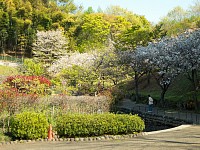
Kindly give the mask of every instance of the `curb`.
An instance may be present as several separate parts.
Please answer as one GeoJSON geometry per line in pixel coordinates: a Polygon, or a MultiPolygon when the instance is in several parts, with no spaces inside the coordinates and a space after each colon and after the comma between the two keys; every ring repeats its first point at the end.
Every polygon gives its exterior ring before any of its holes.
{"type": "Polygon", "coordinates": [[[167,129],[156,131],[147,132],[143,132],[135,134],[119,135],[107,135],[95,137],[87,137],[69,138],[62,138],[52,139],[50,140],[46,139],[28,140],[21,140],[5,142],[0,142],[0,147],[4,145],[12,145],[26,143],[26,144],[38,142],[56,142],[60,141],[67,142],[85,142],[90,141],[88,142],[96,141],[100,141],[117,140],[122,140],[134,138],[143,136],[156,134],[161,133],[173,131],[182,129],[193,126],[191,125],[187,125],[187,124],[185,125],[181,125],[173,128],[167,129]]]}
{"type": "Polygon", "coordinates": [[[121,135],[106,135],[94,137],[84,137],[68,138],[59,138],[48,140],[49,139],[44,139],[28,140],[21,140],[11,141],[5,142],[7,141],[0,142],[0,147],[4,145],[12,145],[26,143],[26,144],[38,142],[56,142],[60,141],[67,142],[82,142],[91,141],[89,142],[96,141],[100,141],[117,140],[121,140],[134,138],[139,136],[143,136],[145,135],[144,132],[140,132],[142,133],[133,134],[121,135]]]}

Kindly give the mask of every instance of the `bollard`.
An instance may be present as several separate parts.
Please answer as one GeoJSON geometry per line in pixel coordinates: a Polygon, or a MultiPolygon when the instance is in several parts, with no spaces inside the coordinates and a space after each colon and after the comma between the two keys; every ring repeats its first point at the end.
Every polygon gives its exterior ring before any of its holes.
{"type": "Polygon", "coordinates": [[[52,126],[50,123],[48,133],[48,140],[52,140],[53,139],[53,135],[52,126]]]}

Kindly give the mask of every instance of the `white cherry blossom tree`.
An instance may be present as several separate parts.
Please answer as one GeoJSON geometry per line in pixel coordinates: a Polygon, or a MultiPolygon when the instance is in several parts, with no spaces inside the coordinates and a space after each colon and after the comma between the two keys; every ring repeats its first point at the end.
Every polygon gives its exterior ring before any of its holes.
{"type": "Polygon", "coordinates": [[[175,40],[171,38],[172,39],[163,39],[157,43],[152,43],[148,45],[147,49],[149,54],[148,55],[149,58],[147,60],[148,63],[151,67],[152,73],[157,83],[161,89],[160,101],[163,106],[165,98],[165,95],[169,87],[174,80],[180,73],[180,72],[177,67],[178,64],[180,64],[176,61],[178,61],[179,53],[175,51],[174,50],[175,40]]]}
{"type": "MultiPolygon", "coordinates": [[[[181,73],[186,74],[189,80],[190,80],[193,87],[192,91],[194,94],[193,96],[194,98],[196,109],[198,109],[198,104],[197,95],[199,84],[199,74],[198,76],[200,65],[200,29],[195,29],[197,30],[190,30],[176,37],[168,38],[164,38],[156,43],[151,43],[146,47],[143,48],[143,53],[138,53],[142,55],[148,56],[145,61],[146,61],[148,65],[153,71],[154,69],[153,74],[158,84],[161,88],[162,89],[161,96],[161,104],[164,104],[164,97],[169,87],[176,77],[181,73]]],[[[140,55],[138,56],[141,57],[140,55]]]]}
{"type": "Polygon", "coordinates": [[[134,78],[135,96],[135,100],[138,101],[139,99],[139,82],[140,78],[144,76],[149,70],[150,69],[148,64],[147,63],[147,58],[149,53],[146,50],[148,49],[145,47],[137,47],[136,50],[131,50],[120,52],[119,55],[121,59],[121,63],[126,64],[126,65],[131,67],[133,71],[132,77],[134,78]]]}
{"type": "Polygon", "coordinates": [[[37,35],[37,38],[35,42],[33,44],[33,49],[32,49],[34,60],[35,58],[36,62],[42,62],[48,67],[54,60],[58,59],[62,56],[66,55],[67,51],[67,47],[68,41],[66,37],[64,35],[61,30],[58,30],[54,31],[38,31],[36,37],[37,35]]]}
{"type": "Polygon", "coordinates": [[[194,30],[189,30],[183,34],[178,36],[176,46],[173,48],[179,53],[178,62],[179,62],[178,69],[183,71],[186,75],[187,77],[190,81],[192,85],[192,90],[195,104],[195,108],[198,109],[198,104],[197,93],[199,89],[199,83],[200,79],[199,75],[200,67],[200,29],[196,29],[194,30]]]}

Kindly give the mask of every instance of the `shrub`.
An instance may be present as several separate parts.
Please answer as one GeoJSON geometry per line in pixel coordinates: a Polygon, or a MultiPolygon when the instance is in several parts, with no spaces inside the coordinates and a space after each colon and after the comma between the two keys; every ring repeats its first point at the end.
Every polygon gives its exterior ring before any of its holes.
{"type": "Polygon", "coordinates": [[[45,138],[47,137],[48,129],[48,123],[47,119],[44,114],[37,113],[33,112],[25,112],[18,114],[12,118],[11,125],[11,133],[14,138],[19,139],[34,139],[45,138]]]}
{"type": "Polygon", "coordinates": [[[64,137],[79,137],[94,136],[98,136],[106,134],[110,135],[125,134],[132,134],[136,132],[140,132],[144,130],[145,127],[144,122],[139,116],[135,115],[115,114],[111,114],[105,113],[107,114],[67,114],[57,117],[56,123],[57,121],[56,129],[59,136],[64,137]]]}
{"type": "Polygon", "coordinates": [[[9,136],[5,135],[4,134],[0,129],[0,142],[6,141],[10,141],[11,140],[9,136]]]}
{"type": "Polygon", "coordinates": [[[51,84],[51,83],[47,78],[40,76],[21,76],[17,75],[19,76],[11,76],[7,78],[4,82],[5,85],[9,87],[14,88],[19,92],[21,93],[34,94],[39,94],[43,95],[48,93],[45,93],[48,91],[51,84]]]}
{"type": "Polygon", "coordinates": [[[59,95],[50,96],[48,101],[52,103],[51,104],[57,107],[60,107],[63,111],[67,112],[76,113],[95,113],[98,111],[105,112],[109,112],[110,110],[110,106],[112,102],[112,101],[109,97],[103,96],[73,96],[59,95]]]}
{"type": "MultiPolygon", "coordinates": [[[[62,70],[58,76],[58,78],[63,79],[64,79],[64,84],[61,85],[68,87],[65,89],[67,90],[67,94],[76,95],[86,95],[84,94],[94,95],[97,89],[97,74],[89,69],[88,68],[76,65],[71,66],[73,67],[69,67],[67,68],[62,70]]],[[[62,80],[61,82],[63,82],[62,80]]]]}
{"type": "Polygon", "coordinates": [[[0,113],[5,110],[9,112],[10,115],[15,113],[17,111],[23,108],[24,107],[29,107],[34,105],[38,100],[38,96],[36,94],[32,94],[20,93],[14,88],[4,88],[2,91],[0,88],[0,113]]]}
{"type": "Polygon", "coordinates": [[[45,72],[45,71],[41,63],[37,63],[32,60],[34,59],[25,59],[24,61],[24,65],[22,69],[23,73],[24,71],[26,75],[35,75],[40,76],[44,74],[45,72]]]}

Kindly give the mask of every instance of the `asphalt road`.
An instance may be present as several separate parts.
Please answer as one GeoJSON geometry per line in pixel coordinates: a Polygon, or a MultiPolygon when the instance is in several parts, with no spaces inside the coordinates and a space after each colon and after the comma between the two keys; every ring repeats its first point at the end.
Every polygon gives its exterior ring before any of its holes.
{"type": "Polygon", "coordinates": [[[114,140],[96,141],[88,142],[90,141],[76,142],[69,142],[65,141],[61,142],[41,142],[18,144],[14,144],[4,145],[0,146],[0,150],[200,150],[200,126],[181,126],[179,128],[153,132],[147,133],[148,135],[141,136],[133,138],[121,140],[114,140]]]}

